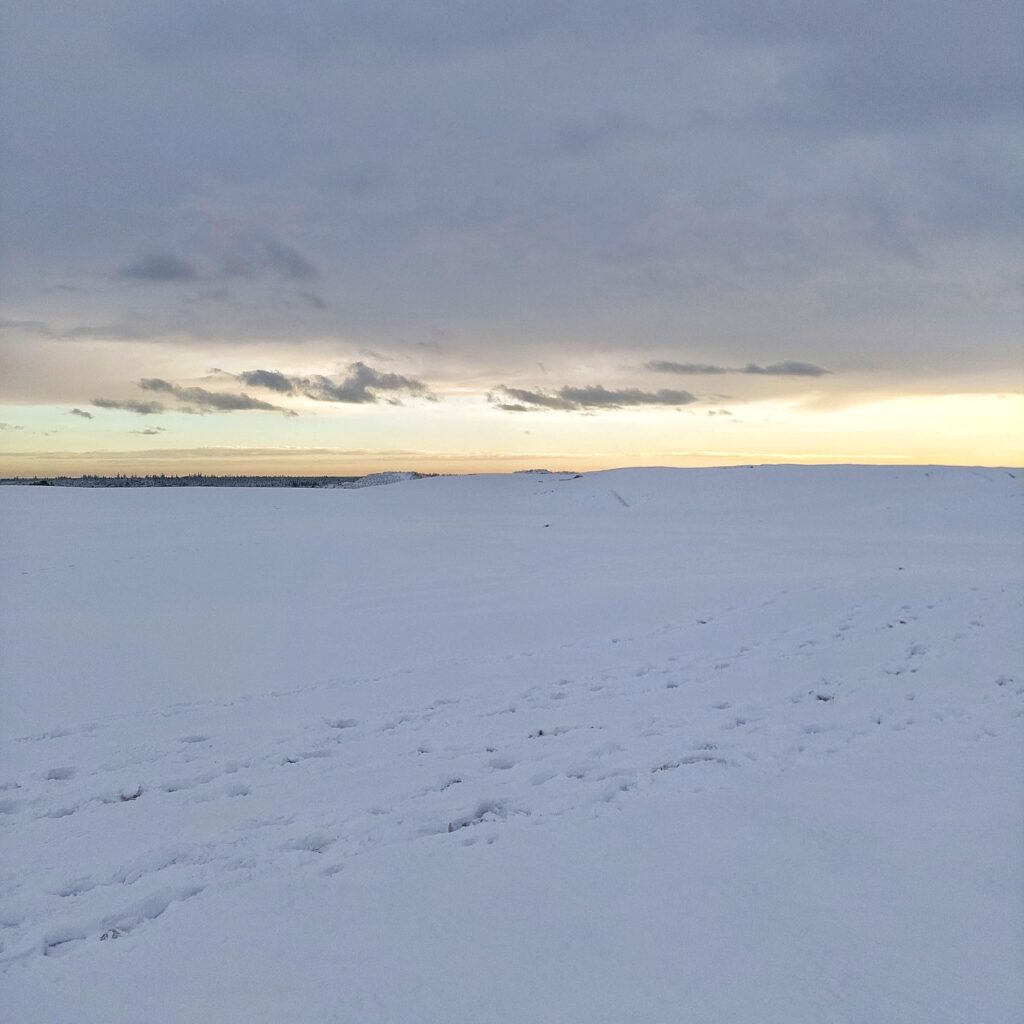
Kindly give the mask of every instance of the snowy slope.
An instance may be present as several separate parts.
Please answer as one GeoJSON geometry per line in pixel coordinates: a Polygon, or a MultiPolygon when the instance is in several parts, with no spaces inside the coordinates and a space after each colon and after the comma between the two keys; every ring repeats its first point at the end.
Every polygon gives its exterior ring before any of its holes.
{"type": "Polygon", "coordinates": [[[0,823],[0,1002],[25,1022],[182,1021],[716,1021],[1001,1022],[1024,1014],[1024,668],[1021,474],[1000,470],[771,467],[425,479],[354,491],[0,489],[2,548],[0,823]]]}

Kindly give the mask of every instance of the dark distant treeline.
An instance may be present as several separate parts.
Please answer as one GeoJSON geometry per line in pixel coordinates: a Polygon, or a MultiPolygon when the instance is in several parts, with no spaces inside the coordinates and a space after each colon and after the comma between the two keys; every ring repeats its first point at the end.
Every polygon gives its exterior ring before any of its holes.
{"type": "Polygon", "coordinates": [[[386,483],[415,477],[420,474],[402,473],[375,474],[371,477],[345,476],[226,476],[196,473],[184,475],[155,474],[151,475],[119,474],[115,476],[86,475],[78,477],[59,476],[55,477],[26,477],[0,478],[0,484],[43,486],[110,488],[172,487],[250,487],[329,488],[350,487],[364,481],[368,483],[386,483]]]}

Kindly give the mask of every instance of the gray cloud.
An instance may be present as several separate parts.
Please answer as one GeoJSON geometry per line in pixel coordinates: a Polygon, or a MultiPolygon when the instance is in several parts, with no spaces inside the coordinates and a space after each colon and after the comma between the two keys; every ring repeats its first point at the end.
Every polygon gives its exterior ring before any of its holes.
{"type": "Polygon", "coordinates": [[[156,427],[154,428],[148,428],[140,430],[134,430],[130,431],[131,434],[141,436],[154,436],[166,431],[166,428],[162,427],[156,427]]]}
{"type": "Polygon", "coordinates": [[[244,394],[213,392],[201,387],[192,386],[188,387],[177,385],[161,378],[144,378],[138,382],[138,386],[144,390],[168,394],[183,402],[190,410],[201,413],[243,411],[249,410],[283,412],[287,415],[295,415],[290,411],[244,394]]]}
{"type": "Polygon", "coordinates": [[[789,360],[760,367],[755,364],[747,364],[740,372],[745,374],[760,375],[811,377],[818,377],[829,375],[831,371],[810,363],[789,360]]]}
{"type": "Polygon", "coordinates": [[[762,366],[750,363],[740,368],[731,368],[715,365],[691,363],[681,363],[665,360],[654,360],[644,364],[645,369],[656,372],[683,375],[709,375],[738,374],[774,376],[817,377],[830,375],[831,371],[811,363],[789,360],[762,366]]]}
{"type": "Polygon", "coordinates": [[[707,364],[687,363],[681,363],[665,360],[655,360],[644,363],[644,368],[656,372],[684,375],[714,375],[738,372],[721,366],[707,364]]]}
{"type": "Polygon", "coordinates": [[[539,408],[544,409],[567,410],[577,408],[576,404],[555,393],[500,386],[489,394],[489,400],[498,407],[506,411],[526,411],[539,408]]]}
{"type": "Polygon", "coordinates": [[[80,417],[86,419],[94,419],[93,414],[89,412],[76,407],[69,410],[69,415],[80,417]]]}
{"type": "Polygon", "coordinates": [[[649,393],[636,388],[610,390],[598,385],[584,387],[572,387],[568,386],[561,388],[558,394],[582,408],[617,408],[625,406],[643,406],[647,405],[676,406],[685,405],[697,401],[696,397],[688,391],[664,389],[649,393]]]}
{"type": "Polygon", "coordinates": [[[258,370],[245,371],[234,376],[246,386],[258,387],[284,394],[293,394],[295,390],[293,380],[280,372],[257,369],[258,370]]]}
{"type": "Polygon", "coordinates": [[[5,422],[0,422],[0,431],[17,430],[22,430],[25,428],[21,425],[12,424],[5,422]]]}
{"type": "Polygon", "coordinates": [[[244,371],[235,378],[250,386],[258,386],[282,394],[301,395],[319,401],[355,404],[376,403],[381,397],[380,393],[403,393],[415,396],[432,397],[425,382],[399,374],[382,372],[359,361],[351,363],[344,378],[334,379],[324,375],[288,376],[276,371],[260,370],[244,371]]]}
{"type": "Polygon", "coordinates": [[[164,405],[157,401],[118,400],[102,398],[97,398],[92,400],[92,405],[102,409],[128,411],[141,415],[156,415],[165,411],[164,405]]]}
{"type": "Polygon", "coordinates": [[[122,279],[155,283],[179,283],[197,280],[199,275],[194,265],[188,261],[169,253],[160,252],[145,255],[133,262],[122,267],[118,272],[118,276],[122,279]]]}
{"type": "Polygon", "coordinates": [[[564,386],[556,391],[531,390],[501,386],[493,390],[488,397],[492,404],[505,411],[519,412],[542,410],[587,410],[647,406],[677,407],[690,404],[699,400],[689,391],[664,389],[652,392],[640,390],[636,388],[608,389],[601,385],[590,385],[585,387],[564,386]]]}

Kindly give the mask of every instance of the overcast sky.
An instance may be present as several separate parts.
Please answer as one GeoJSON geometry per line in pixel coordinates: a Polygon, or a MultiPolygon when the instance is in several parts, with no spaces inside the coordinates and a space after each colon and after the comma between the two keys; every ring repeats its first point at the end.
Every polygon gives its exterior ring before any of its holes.
{"type": "Polygon", "coordinates": [[[96,0],[64,5],[6,0],[2,28],[2,349],[0,472],[224,468],[284,471],[555,465],[813,460],[1019,462],[1024,308],[1023,21],[1019,1],[660,0],[313,0],[96,0]]]}

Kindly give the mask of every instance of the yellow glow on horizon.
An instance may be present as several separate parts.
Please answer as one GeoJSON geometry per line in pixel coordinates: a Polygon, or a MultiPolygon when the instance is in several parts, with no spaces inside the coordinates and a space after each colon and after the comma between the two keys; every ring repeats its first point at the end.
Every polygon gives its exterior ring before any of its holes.
{"type": "Polygon", "coordinates": [[[329,411],[332,415],[291,420],[258,414],[170,419],[167,432],[134,440],[126,429],[115,430],[68,418],[65,409],[58,410],[62,427],[51,437],[41,430],[7,431],[2,439],[6,453],[0,453],[0,476],[199,472],[225,474],[352,475],[399,469],[433,472],[498,472],[541,467],[588,470],[634,465],[703,466],[784,462],[983,465],[1024,466],[1024,395],[992,393],[884,397],[831,408],[783,400],[723,404],[730,410],[711,415],[705,405],[674,409],[620,409],[587,416],[576,412],[501,413],[477,398],[397,409],[361,406],[329,411]]]}

